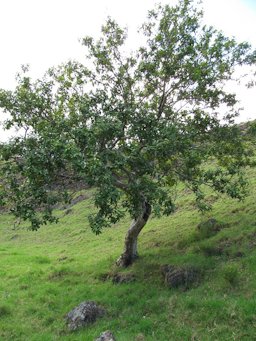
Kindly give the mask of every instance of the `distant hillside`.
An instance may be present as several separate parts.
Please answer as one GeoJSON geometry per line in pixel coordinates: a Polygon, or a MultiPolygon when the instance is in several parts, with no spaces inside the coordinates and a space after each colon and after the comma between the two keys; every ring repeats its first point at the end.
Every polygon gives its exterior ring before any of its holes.
{"type": "Polygon", "coordinates": [[[178,340],[254,340],[256,323],[256,169],[252,168],[247,171],[249,183],[249,195],[242,203],[208,192],[208,199],[213,205],[213,210],[204,216],[195,209],[190,191],[182,187],[177,188],[177,212],[168,218],[151,219],[140,237],[140,259],[122,274],[132,273],[136,280],[130,283],[116,284],[112,280],[119,271],[113,263],[122,250],[124,236],[129,222],[128,217],[120,224],[104,231],[102,235],[96,236],[90,231],[86,216],[94,209],[91,200],[92,188],[77,193],[77,197],[83,195],[84,200],[57,211],[60,221],[57,225],[46,226],[35,232],[28,231],[25,225],[13,229],[13,218],[6,214],[0,215],[0,340],[93,340],[103,331],[108,329],[112,331],[118,341],[145,340],[159,341],[178,340]],[[81,302],[86,300],[94,300],[105,307],[107,314],[89,327],[73,333],[68,331],[64,319],[65,314],[81,302]],[[161,272],[165,264],[181,267],[192,267],[198,269],[201,275],[196,283],[171,289],[167,287],[161,272]],[[206,224],[199,224],[215,218],[218,228],[206,224]]]}

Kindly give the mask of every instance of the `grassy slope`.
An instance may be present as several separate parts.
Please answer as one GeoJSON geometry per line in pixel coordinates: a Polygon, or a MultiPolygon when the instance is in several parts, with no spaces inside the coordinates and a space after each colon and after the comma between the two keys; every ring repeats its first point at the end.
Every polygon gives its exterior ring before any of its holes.
{"type": "Polygon", "coordinates": [[[118,341],[147,340],[255,340],[256,314],[256,203],[256,170],[250,170],[250,196],[243,202],[232,201],[226,198],[218,198],[211,194],[211,199],[214,203],[213,211],[203,217],[194,209],[190,193],[181,189],[178,196],[178,210],[171,218],[151,219],[142,233],[139,244],[141,257],[128,271],[135,273],[137,278],[135,283],[116,285],[109,280],[103,281],[104,274],[117,271],[112,264],[121,252],[125,231],[129,223],[128,219],[117,226],[107,230],[100,236],[92,235],[85,216],[93,209],[90,200],[74,205],[71,213],[59,212],[62,217],[59,224],[44,227],[35,233],[24,229],[12,229],[12,217],[5,215],[0,216],[0,340],[80,340],[91,341],[103,331],[109,329],[113,331],[118,341]],[[205,274],[201,284],[186,291],[179,289],[167,289],[160,274],[160,264],[193,264],[203,269],[205,274]],[[68,311],[84,300],[95,300],[107,308],[108,314],[90,327],[74,333],[68,332],[63,318],[68,311]],[[211,217],[229,225],[215,235],[207,238],[199,234],[196,227],[198,223],[211,217]],[[223,253],[214,255],[219,248],[223,253]]]}

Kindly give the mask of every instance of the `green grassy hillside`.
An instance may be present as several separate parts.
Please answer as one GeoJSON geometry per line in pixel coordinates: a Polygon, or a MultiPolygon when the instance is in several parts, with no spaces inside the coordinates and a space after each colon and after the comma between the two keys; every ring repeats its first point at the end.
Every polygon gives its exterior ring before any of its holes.
{"type": "MultiPolygon", "coordinates": [[[[13,218],[2,213],[0,219],[0,340],[27,340],[31,341],[56,340],[80,340],[91,341],[103,331],[109,329],[115,334],[117,341],[150,340],[158,341],[181,340],[256,340],[256,179],[256,170],[248,170],[250,195],[242,202],[233,201],[225,197],[219,198],[216,194],[210,193],[208,198],[213,204],[213,210],[203,217],[194,207],[191,193],[184,189],[177,191],[177,212],[168,218],[151,219],[140,236],[140,258],[133,266],[123,271],[133,273],[137,280],[128,284],[114,284],[107,277],[120,270],[113,265],[122,250],[124,236],[129,222],[128,218],[120,224],[104,231],[102,235],[96,236],[91,232],[87,222],[87,215],[93,208],[90,198],[68,209],[57,211],[61,218],[59,224],[44,227],[36,232],[28,231],[25,225],[13,229],[13,218]],[[108,314],[89,327],[72,333],[67,330],[64,315],[81,302],[86,300],[94,300],[106,308],[108,314]],[[200,283],[187,290],[181,289],[169,289],[165,286],[160,269],[162,264],[191,265],[200,268],[203,274],[200,283]],[[222,229],[215,233],[208,231],[198,231],[197,224],[210,218],[214,218],[220,222],[222,229]]],[[[87,191],[88,198],[92,192],[87,191]]]]}

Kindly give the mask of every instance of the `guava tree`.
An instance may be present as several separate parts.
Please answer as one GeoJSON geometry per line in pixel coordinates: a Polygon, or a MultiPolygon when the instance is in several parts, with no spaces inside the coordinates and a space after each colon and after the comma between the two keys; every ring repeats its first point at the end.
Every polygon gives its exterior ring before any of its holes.
{"type": "Polygon", "coordinates": [[[80,181],[95,187],[94,203],[98,211],[89,216],[90,227],[98,235],[104,228],[116,223],[128,212],[133,220],[126,234],[124,250],[116,264],[127,267],[137,256],[137,238],[151,214],[168,215],[174,211],[174,187],[181,181],[195,193],[195,200],[201,210],[209,208],[204,196],[204,189],[206,185],[217,191],[239,199],[243,197],[246,185],[242,173],[242,168],[247,162],[247,153],[238,129],[233,123],[233,119],[238,113],[236,95],[228,91],[225,85],[232,78],[236,67],[255,64],[256,55],[248,43],[239,43],[226,37],[220,32],[201,23],[203,14],[191,0],[181,0],[177,6],[160,6],[148,13],[148,21],[141,26],[141,47],[129,55],[125,46],[127,32],[110,18],[103,27],[101,38],[97,41],[90,37],[82,39],[87,51],[84,65],[77,62],[70,62],[47,71],[42,79],[32,81],[25,69],[17,78],[17,85],[14,91],[0,90],[0,106],[9,116],[4,128],[15,127],[24,132],[1,147],[1,202],[8,205],[13,215],[31,222],[32,229],[37,229],[43,224],[54,221],[53,208],[57,202],[68,200],[70,181],[80,181]]]}

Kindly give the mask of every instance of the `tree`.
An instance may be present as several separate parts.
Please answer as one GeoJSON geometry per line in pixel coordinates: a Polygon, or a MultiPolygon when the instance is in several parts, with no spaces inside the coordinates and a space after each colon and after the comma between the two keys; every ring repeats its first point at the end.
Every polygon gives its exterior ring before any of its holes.
{"type": "Polygon", "coordinates": [[[89,216],[90,227],[98,235],[104,228],[116,223],[128,212],[133,220],[125,239],[124,251],[116,263],[121,266],[129,266],[137,256],[137,238],[152,212],[157,216],[170,214],[175,210],[173,193],[177,183],[184,182],[195,194],[195,199],[199,209],[204,210],[210,208],[204,197],[204,187],[209,186],[217,191],[239,199],[245,194],[246,184],[243,175],[243,168],[247,163],[247,152],[240,133],[233,120],[238,113],[236,95],[226,90],[225,83],[231,79],[237,66],[255,65],[256,55],[247,42],[239,44],[233,39],[229,39],[212,27],[203,26],[201,22],[203,14],[191,0],[181,0],[177,6],[160,6],[148,13],[148,20],[141,28],[145,43],[134,53],[128,54],[124,48],[127,32],[110,18],[102,28],[102,37],[96,42],[90,37],[83,38],[83,44],[87,49],[87,66],[77,62],[70,62],[47,71],[42,79],[32,81],[24,67],[23,73],[17,77],[17,88],[13,91],[0,90],[0,107],[11,116],[5,123],[6,130],[12,127],[25,130],[24,136],[13,138],[9,143],[2,146],[2,184],[0,197],[3,204],[7,202],[14,215],[31,222],[32,229],[37,229],[43,224],[54,221],[53,207],[57,202],[68,200],[68,180],[80,181],[96,187],[94,202],[98,212],[89,216]]]}

